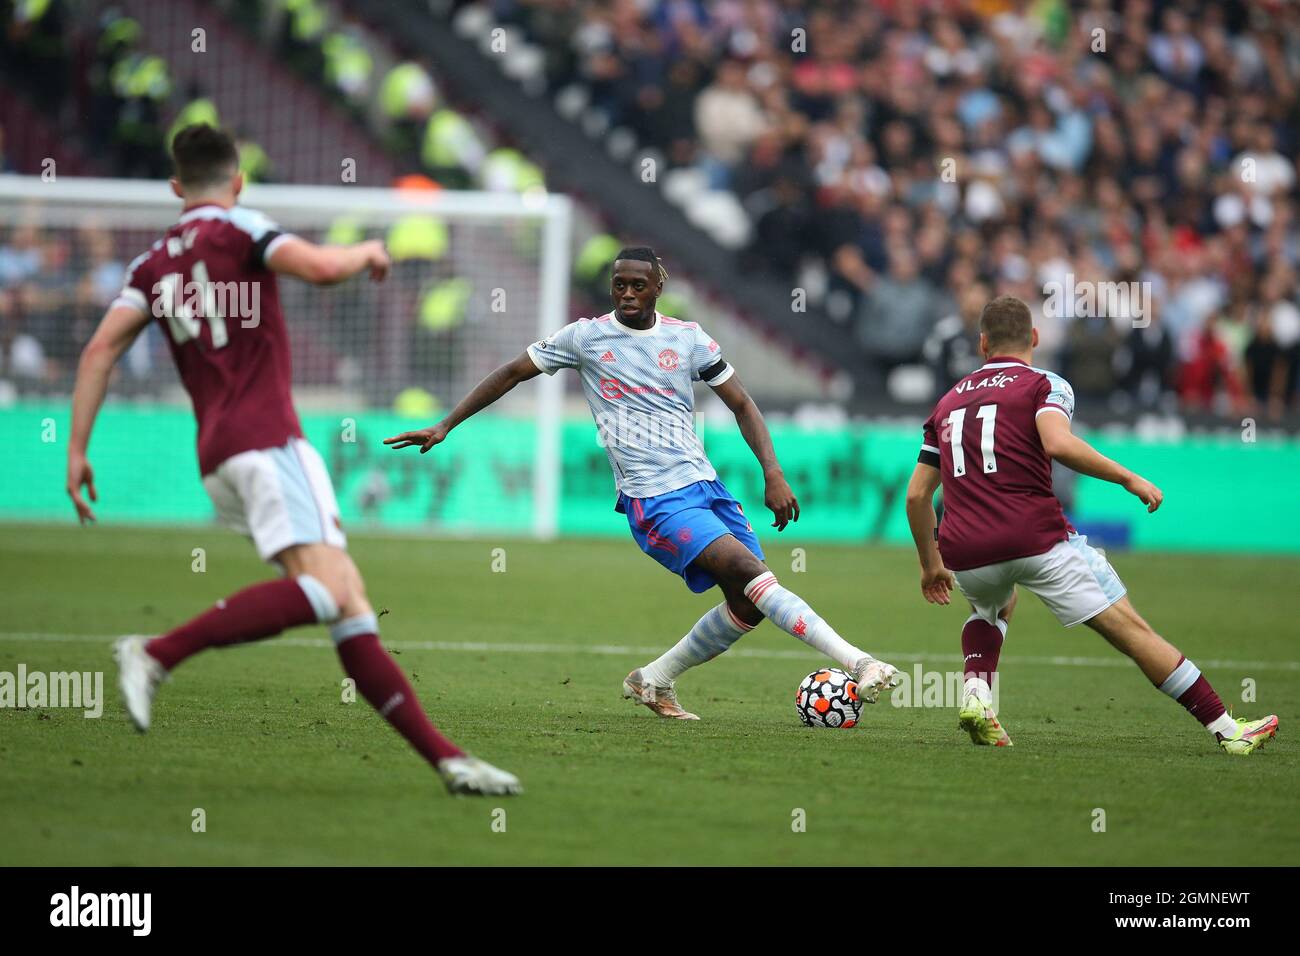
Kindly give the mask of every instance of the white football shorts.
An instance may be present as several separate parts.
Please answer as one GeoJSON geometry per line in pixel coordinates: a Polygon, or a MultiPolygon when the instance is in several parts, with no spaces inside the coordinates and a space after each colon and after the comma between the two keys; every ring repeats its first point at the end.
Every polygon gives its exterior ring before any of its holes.
{"type": "Polygon", "coordinates": [[[300,544],[323,543],[341,548],[346,547],[346,537],[341,529],[338,506],[332,484],[321,456],[306,440],[294,438],[283,446],[239,453],[221,463],[214,472],[203,478],[203,484],[216,509],[217,522],[223,526],[252,538],[260,558],[267,562],[285,548],[300,544]]]}
{"type": "Polygon", "coordinates": [[[1126,588],[1101,551],[1088,545],[1086,536],[1071,534],[1068,540],[1060,542],[1044,553],[953,573],[958,587],[974,608],[977,617],[996,625],[998,613],[1010,602],[1014,586],[1018,584],[1037,595],[1062,624],[1068,627],[1089,620],[1124,597],[1126,588]]]}

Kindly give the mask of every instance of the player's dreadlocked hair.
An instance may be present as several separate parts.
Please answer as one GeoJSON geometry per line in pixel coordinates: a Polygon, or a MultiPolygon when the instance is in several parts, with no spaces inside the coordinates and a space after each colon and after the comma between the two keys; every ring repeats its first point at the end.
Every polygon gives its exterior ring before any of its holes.
{"type": "Polygon", "coordinates": [[[626,247],[620,250],[614,260],[630,260],[643,261],[649,263],[654,267],[661,282],[666,282],[668,274],[657,255],[651,247],[626,247]]]}
{"type": "Polygon", "coordinates": [[[186,127],[179,131],[172,140],[171,149],[176,177],[184,187],[201,188],[219,185],[233,175],[239,164],[238,150],[232,137],[225,131],[206,124],[194,124],[186,127]]]}

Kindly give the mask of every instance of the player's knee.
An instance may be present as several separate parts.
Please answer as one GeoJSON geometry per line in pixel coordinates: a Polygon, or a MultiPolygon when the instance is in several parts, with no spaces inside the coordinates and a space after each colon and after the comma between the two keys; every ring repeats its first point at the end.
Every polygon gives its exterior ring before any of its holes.
{"type": "Polygon", "coordinates": [[[328,575],[323,579],[319,574],[303,571],[293,576],[311,605],[318,622],[329,623],[338,619],[340,610],[338,590],[327,583],[328,575]]]}
{"type": "Polygon", "coordinates": [[[762,622],[765,616],[749,598],[742,593],[736,594],[727,594],[727,605],[733,616],[748,626],[752,627],[762,622]]]}
{"type": "Polygon", "coordinates": [[[367,596],[363,579],[353,563],[349,560],[349,573],[345,588],[345,593],[340,603],[341,617],[352,617],[358,615],[371,613],[372,609],[367,596]]]}
{"type": "Polygon", "coordinates": [[[331,548],[312,552],[302,563],[297,579],[316,609],[318,620],[331,621],[368,612],[369,608],[360,574],[346,552],[331,548]]]}

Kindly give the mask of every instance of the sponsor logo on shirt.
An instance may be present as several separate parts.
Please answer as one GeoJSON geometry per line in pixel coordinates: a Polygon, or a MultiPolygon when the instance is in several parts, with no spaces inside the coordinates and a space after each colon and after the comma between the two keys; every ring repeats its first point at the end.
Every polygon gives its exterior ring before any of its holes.
{"type": "Polygon", "coordinates": [[[675,395],[675,390],[669,387],[637,386],[628,385],[615,378],[600,378],[599,383],[599,392],[608,399],[615,400],[631,395],[642,394],[653,394],[671,396],[675,395]]]}
{"type": "Polygon", "coordinates": [[[612,350],[608,350],[602,354],[599,359],[600,362],[615,362],[616,358],[612,350]]]}

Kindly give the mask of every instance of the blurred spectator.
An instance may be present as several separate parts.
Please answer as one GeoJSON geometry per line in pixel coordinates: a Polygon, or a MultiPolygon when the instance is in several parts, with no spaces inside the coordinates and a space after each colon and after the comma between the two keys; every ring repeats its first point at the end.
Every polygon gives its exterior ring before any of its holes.
{"type": "Polygon", "coordinates": [[[1065,349],[1062,356],[1061,371],[1073,387],[1077,397],[1091,404],[1102,406],[1109,402],[1116,390],[1117,380],[1114,359],[1121,337],[1113,320],[1107,316],[1076,317],[1068,326],[1065,349]]]}
{"type": "Polygon", "coordinates": [[[771,274],[793,277],[810,243],[811,212],[807,205],[804,194],[795,178],[783,175],[776,179],[770,188],[755,194],[751,209],[761,205],[764,209],[757,217],[756,227],[758,240],[747,257],[754,268],[771,274]]]}
{"type": "Polygon", "coordinates": [[[0,288],[12,287],[35,276],[40,269],[41,259],[38,244],[38,232],[34,224],[28,223],[13,227],[11,234],[7,238],[0,234],[0,288]]]}
{"type": "Polygon", "coordinates": [[[942,303],[938,292],[929,280],[919,274],[917,257],[908,248],[900,246],[890,249],[888,274],[874,279],[856,315],[855,330],[857,338],[878,369],[887,370],[897,365],[919,359],[925,341],[938,319],[942,303]]]}
{"type": "Polygon", "coordinates": [[[1294,409],[1297,395],[1297,375],[1300,370],[1300,312],[1292,298],[1294,294],[1294,280],[1288,273],[1280,272],[1266,277],[1262,294],[1263,302],[1256,310],[1256,323],[1253,337],[1245,350],[1245,365],[1250,395],[1267,417],[1276,419],[1294,409]]]}
{"type": "Polygon", "coordinates": [[[963,377],[981,366],[985,361],[979,350],[979,319],[984,306],[992,297],[987,286],[981,283],[972,283],[966,287],[961,296],[959,308],[939,321],[924,344],[923,355],[934,375],[936,390],[946,390],[963,377]]]}
{"type": "Polygon", "coordinates": [[[767,128],[768,122],[760,103],[749,87],[743,65],[732,59],[720,64],[715,82],[704,89],[696,99],[695,110],[696,129],[704,151],[702,162],[706,165],[712,188],[725,188],[729,183],[732,168],[744,157],[748,149],[767,128]]]}
{"type": "Polygon", "coordinates": [[[1239,374],[1227,344],[1216,332],[1216,319],[1210,319],[1195,332],[1190,356],[1181,369],[1180,392],[1185,406],[1192,410],[1205,411],[1218,410],[1226,401],[1228,410],[1234,412],[1243,408],[1245,394],[1239,374]]]}
{"type": "Polygon", "coordinates": [[[37,339],[23,330],[22,316],[17,294],[14,290],[0,288],[0,382],[42,381],[46,376],[46,362],[43,348],[37,339]]]}
{"type": "Polygon", "coordinates": [[[1150,316],[1146,327],[1132,327],[1117,349],[1115,355],[1115,369],[1120,385],[1130,403],[1141,409],[1154,409],[1159,407],[1162,399],[1174,386],[1172,371],[1175,367],[1174,344],[1157,310],[1150,316]]]}

